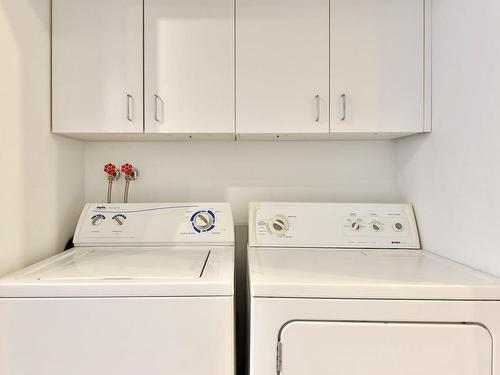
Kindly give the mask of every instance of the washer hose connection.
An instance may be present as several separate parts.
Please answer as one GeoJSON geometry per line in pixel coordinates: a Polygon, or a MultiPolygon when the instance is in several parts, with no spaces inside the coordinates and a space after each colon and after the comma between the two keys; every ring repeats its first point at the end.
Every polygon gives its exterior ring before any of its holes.
{"type": "Polygon", "coordinates": [[[110,163],[109,163],[104,166],[104,171],[107,175],[108,181],[107,202],[108,203],[112,203],[112,187],[113,183],[119,179],[121,175],[120,172],[114,164],[110,163]]]}
{"type": "Polygon", "coordinates": [[[139,177],[139,172],[132,164],[128,163],[125,164],[120,167],[122,172],[125,176],[125,181],[124,200],[123,198],[124,203],[128,203],[128,199],[130,182],[133,181],[137,180],[139,177]]]}

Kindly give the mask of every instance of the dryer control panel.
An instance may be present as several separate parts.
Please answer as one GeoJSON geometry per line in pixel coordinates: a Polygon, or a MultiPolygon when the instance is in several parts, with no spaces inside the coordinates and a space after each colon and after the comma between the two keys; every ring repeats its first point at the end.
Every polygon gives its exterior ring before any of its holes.
{"type": "Polygon", "coordinates": [[[412,206],[408,204],[356,204],[334,203],[251,203],[249,209],[249,246],[287,247],[320,247],[331,248],[420,249],[420,242],[414,212],[412,206]]]}
{"type": "Polygon", "coordinates": [[[172,204],[87,204],[82,212],[75,233],[74,240],[75,246],[101,246],[138,245],[145,246],[196,244],[224,245],[229,244],[234,244],[234,225],[230,206],[226,203],[212,203],[200,204],[196,203],[172,204]]]}

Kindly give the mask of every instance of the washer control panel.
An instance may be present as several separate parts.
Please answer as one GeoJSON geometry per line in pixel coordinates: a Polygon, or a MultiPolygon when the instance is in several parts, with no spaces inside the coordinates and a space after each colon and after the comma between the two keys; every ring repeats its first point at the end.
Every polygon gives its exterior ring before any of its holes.
{"type": "Polygon", "coordinates": [[[408,204],[355,204],[333,203],[251,203],[249,213],[249,246],[308,247],[345,248],[369,248],[420,249],[420,242],[414,212],[412,206],[408,204]]]}
{"type": "Polygon", "coordinates": [[[154,246],[166,244],[198,244],[202,243],[213,244],[234,244],[234,228],[232,214],[229,204],[223,203],[210,203],[204,204],[189,203],[185,204],[87,204],[82,213],[75,233],[74,242],[76,246],[131,245],[150,245],[154,246]]]}

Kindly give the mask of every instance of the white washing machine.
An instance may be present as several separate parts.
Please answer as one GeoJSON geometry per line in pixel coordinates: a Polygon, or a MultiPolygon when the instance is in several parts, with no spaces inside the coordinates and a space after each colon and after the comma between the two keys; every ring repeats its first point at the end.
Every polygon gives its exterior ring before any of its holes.
{"type": "Polygon", "coordinates": [[[250,205],[248,257],[249,261],[250,319],[250,375],[302,375],[307,374],[356,375],[500,375],[500,280],[421,250],[415,217],[411,205],[341,204],[255,203],[250,205]]]}
{"type": "Polygon", "coordinates": [[[0,375],[163,375],[167,374],[190,375],[234,375],[234,314],[233,291],[234,257],[234,230],[231,210],[229,204],[89,204],[83,209],[74,238],[76,247],[0,280],[0,375]]]}

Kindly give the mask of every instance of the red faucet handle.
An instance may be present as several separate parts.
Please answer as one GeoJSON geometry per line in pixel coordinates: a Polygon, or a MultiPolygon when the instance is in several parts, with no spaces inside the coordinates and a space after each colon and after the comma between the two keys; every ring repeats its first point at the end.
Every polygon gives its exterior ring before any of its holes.
{"type": "Polygon", "coordinates": [[[109,163],[104,166],[104,172],[108,174],[108,175],[115,176],[117,172],[117,168],[114,164],[110,163],[109,163]]]}
{"type": "Polygon", "coordinates": [[[127,163],[121,166],[121,172],[128,176],[131,176],[134,172],[134,168],[132,164],[127,163]]]}

